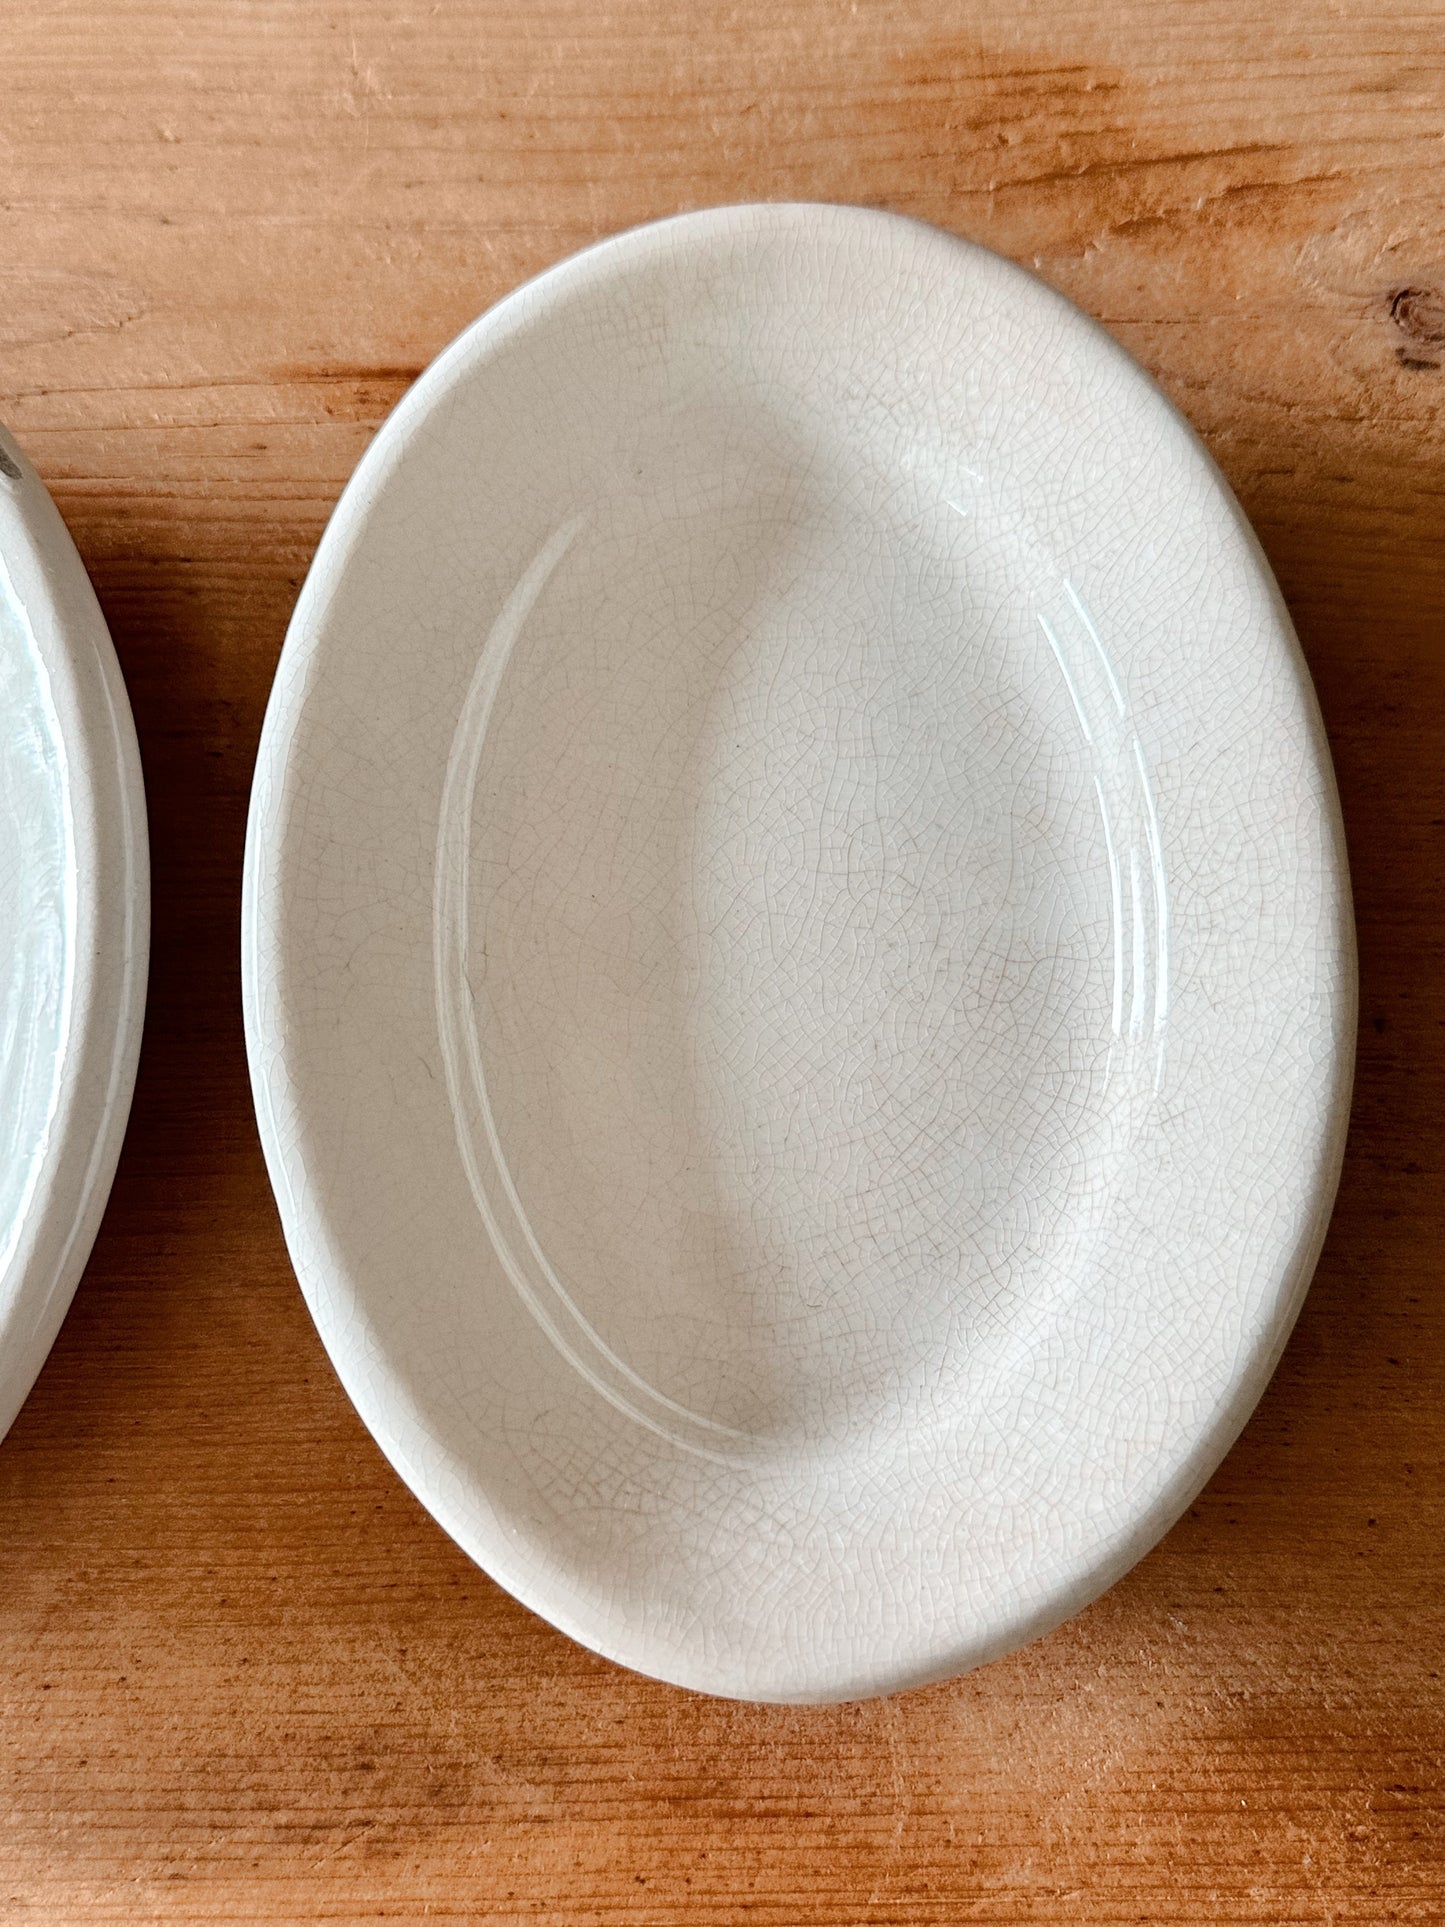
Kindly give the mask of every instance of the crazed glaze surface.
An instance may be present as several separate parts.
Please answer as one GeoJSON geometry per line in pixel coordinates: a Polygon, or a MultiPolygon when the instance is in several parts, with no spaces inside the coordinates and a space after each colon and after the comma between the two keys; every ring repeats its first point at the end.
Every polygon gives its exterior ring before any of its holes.
{"type": "Polygon", "coordinates": [[[143,794],[133,727],[110,640],[85,572],[52,502],[18,450],[0,435],[0,1436],[7,1429],[44,1360],[89,1252],[106,1199],[127,1117],[139,1046],[148,948],[148,877],[143,794]]]}
{"type": "Polygon", "coordinates": [[[1058,296],[1004,261],[918,224],[855,209],[757,206],[681,218],[598,247],[523,289],[461,338],[411,392],[359,470],[316,559],[278,673],[252,804],[245,923],[248,1034],[263,1136],[297,1270],[338,1371],[385,1450],[442,1523],[502,1582],[579,1639],[640,1669],[707,1690],[773,1699],[881,1691],[973,1665],[1077,1609],[1154,1540],[1209,1472],[1258,1396],[1306,1287],[1334,1191],[1348,1098],[1354,986],[1348,897],[1329,762],[1299,649],[1252,536],[1191,432],[1121,351],[1058,296]]]}

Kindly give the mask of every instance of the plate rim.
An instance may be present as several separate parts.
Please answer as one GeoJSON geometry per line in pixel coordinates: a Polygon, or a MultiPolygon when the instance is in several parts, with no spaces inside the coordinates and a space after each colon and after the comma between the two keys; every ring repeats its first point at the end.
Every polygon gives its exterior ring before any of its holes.
{"type": "Polygon", "coordinates": [[[149,964],[150,868],[144,783],[133,716],[116,652],[92,584],[56,504],[13,437],[0,427],[0,551],[49,685],[64,755],[64,785],[72,832],[75,885],[74,974],[54,1120],[11,1268],[13,1292],[0,1332],[0,1439],[4,1438],[46,1360],[90,1255],[111,1188],[132,1103],[143,1026],[149,964]]]}
{"type": "Polygon", "coordinates": [[[640,1674],[714,1696],[804,1704],[859,1699],[946,1679],[1017,1648],[1067,1620],[1116,1582],[1174,1524],[1213,1474],[1256,1407],[1294,1327],[1326,1237],[1343,1161],[1353,1085],[1358,1001],[1357,947],[1345,830],[1334,767],[1313,681],[1280,590],[1255,532],[1198,432],[1156,381],[1097,320],[1038,276],[990,248],[911,216],[835,202],[782,200],[722,204],[664,217],[603,238],[551,264],[500,298],[442,348],[385,418],[349,478],[321,537],[291,618],[265,713],[247,822],[242,904],[242,975],[247,1051],[262,1146],[292,1264],[327,1354],[351,1402],[388,1462],[439,1524],[495,1582],[579,1644],[640,1674]],[[1195,457],[1212,475],[1253,563],[1290,656],[1308,738],[1307,753],[1321,776],[1339,967],[1329,1101],[1323,1104],[1310,1236],[1298,1247],[1277,1307],[1229,1383],[1227,1399],[1211,1424],[1199,1432],[1177,1477],[1061,1592],[995,1637],[939,1652],[925,1664],[799,1681],[797,1690],[761,1692],[653,1660],[638,1644],[610,1637],[548,1588],[495,1513],[490,1533],[480,1529],[477,1515],[488,1507],[480,1468],[471,1464],[467,1505],[446,1490],[423,1416],[383,1351],[367,1345],[364,1295],[356,1291],[324,1212],[308,1207],[297,1137],[278,1124],[273,1079],[282,1076],[283,1039],[267,1008],[275,982],[263,957],[267,899],[284,868],[284,824],[289,754],[330,589],[349,567],[369,511],[411,429],[473,360],[535,317],[551,286],[569,292],[658,245],[667,230],[712,228],[719,237],[759,219],[899,226],[1008,268],[1042,292],[1153,391],[1154,400],[1185,430],[1195,457]]]}

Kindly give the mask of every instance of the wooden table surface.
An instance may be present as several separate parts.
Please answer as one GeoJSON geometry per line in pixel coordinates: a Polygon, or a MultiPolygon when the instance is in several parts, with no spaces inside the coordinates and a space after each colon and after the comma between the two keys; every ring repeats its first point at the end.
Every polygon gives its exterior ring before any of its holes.
{"type": "Polygon", "coordinates": [[[445,0],[434,6],[305,0],[13,0],[0,20],[0,410],[54,491],[95,579],[128,678],[146,766],[154,861],[154,971],[136,1107],[107,1221],[56,1350],[0,1454],[0,1918],[26,1921],[479,1919],[580,1923],[1372,1922],[1445,1920],[1445,273],[1445,6],[1250,0],[718,0],[445,0]],[[238,901],[244,808],[263,706],[292,602],[332,502],[386,409],[455,330],[521,279],[598,235],[676,210],[750,196],[848,199],[923,215],[1032,265],[1106,323],[1197,423],[1253,517],[1295,616],[1322,695],[1351,836],[1364,977],[1358,1095],[1340,1206],[1316,1284],[1275,1383],[1219,1475],[1165,1542],[1103,1600],[1049,1639],[959,1682],[860,1706],[785,1710],[713,1702],[632,1677],[572,1645],[498,1591],[426,1518],[365,1436],[322,1354],[287,1263],[252,1124],[239,1015],[238,901]]]}

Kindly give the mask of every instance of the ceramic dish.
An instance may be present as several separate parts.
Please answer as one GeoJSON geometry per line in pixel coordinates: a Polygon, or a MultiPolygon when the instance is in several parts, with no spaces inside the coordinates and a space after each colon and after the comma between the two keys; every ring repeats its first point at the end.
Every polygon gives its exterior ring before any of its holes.
{"type": "Polygon", "coordinates": [[[1354,1036],[1352,935],[1335,791],[1310,681],[1277,591],[1241,513],[1187,425],[1112,340],[1045,285],[989,253],[909,220],[834,206],[755,206],[700,213],[623,235],[562,264],[485,315],[423,375],[374,442],[323,540],[287,640],[260,749],[245,879],[245,1009],[262,1134],[292,1256],[330,1357],[382,1449],[445,1528],[508,1589],[596,1651],[688,1687],[768,1700],[861,1696],[960,1671],[1049,1627],[1108,1585],[1165,1529],[1213,1468],[1264,1386],[1307,1285],[1337,1182],[1354,1036]]]}
{"type": "Polygon", "coordinates": [[[0,1437],[7,1430],[45,1359],[88,1256],[107,1197],[128,1115],[142,1024],[148,944],[148,865],[142,780],[132,720],[114,651],[92,587],[56,508],[14,443],[0,432],[0,1437]]]}

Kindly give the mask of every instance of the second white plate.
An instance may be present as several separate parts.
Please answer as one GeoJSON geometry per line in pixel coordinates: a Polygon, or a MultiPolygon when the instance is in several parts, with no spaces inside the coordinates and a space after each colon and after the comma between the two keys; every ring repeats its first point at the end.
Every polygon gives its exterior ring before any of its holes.
{"type": "Polygon", "coordinates": [[[1234,502],[1188,427],[1107,335],[1012,264],[914,222],[848,208],[772,206],[717,210],[630,233],[562,265],[485,316],[426,373],[377,438],[324,539],[288,639],[261,748],[247,862],[245,998],[260,1124],[293,1258],[337,1370],[380,1443],[435,1516],[507,1587],[598,1651],[691,1687],[762,1698],[819,1698],[879,1691],[965,1668],[1082,1605],[1155,1539],[1206,1477],[1259,1395],[1307,1284],[1335,1187],[1350,1085],[1354,953],[1330,764],[1306,671],[1272,579],[1234,502]]]}
{"type": "Polygon", "coordinates": [[[88,577],[50,496],[17,448],[0,432],[0,1437],[8,1428],[49,1351],[88,1256],[106,1202],[129,1111],[144,1010],[149,934],[148,856],[143,788],[133,723],[114,650],[88,577]]]}

